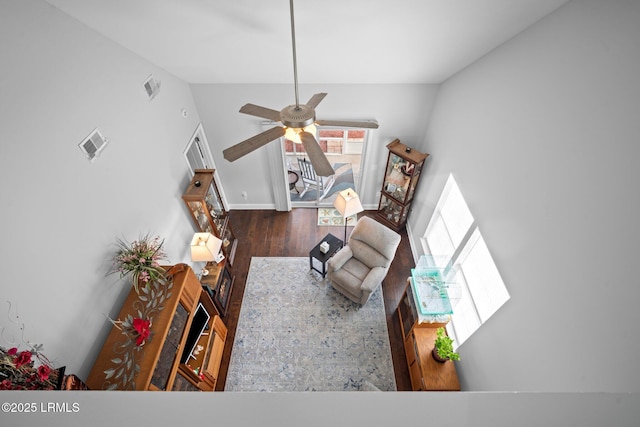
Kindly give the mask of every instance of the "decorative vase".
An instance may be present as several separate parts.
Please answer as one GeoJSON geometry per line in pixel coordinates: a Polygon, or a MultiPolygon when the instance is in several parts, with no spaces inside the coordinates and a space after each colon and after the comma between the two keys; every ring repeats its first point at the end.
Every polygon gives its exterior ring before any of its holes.
{"type": "Polygon", "coordinates": [[[440,357],[437,351],[437,349],[435,346],[432,351],[432,356],[434,359],[435,360],[440,363],[444,363],[448,360],[449,360],[448,358],[444,358],[440,357]]]}

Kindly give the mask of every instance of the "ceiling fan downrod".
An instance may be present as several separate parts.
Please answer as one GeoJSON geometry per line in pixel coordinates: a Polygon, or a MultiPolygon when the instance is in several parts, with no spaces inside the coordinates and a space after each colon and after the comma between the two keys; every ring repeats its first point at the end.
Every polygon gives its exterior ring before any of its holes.
{"type": "Polygon", "coordinates": [[[294,78],[295,98],[295,109],[298,110],[300,109],[299,102],[298,86],[297,67],[296,43],[295,38],[294,8],[293,4],[293,0],[290,0],[290,8],[291,30],[292,41],[293,61],[294,78]]]}

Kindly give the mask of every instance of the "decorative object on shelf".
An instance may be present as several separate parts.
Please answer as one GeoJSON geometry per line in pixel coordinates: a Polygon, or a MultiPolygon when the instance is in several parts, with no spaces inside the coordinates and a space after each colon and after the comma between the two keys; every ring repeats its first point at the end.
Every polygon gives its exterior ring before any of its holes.
{"type": "Polygon", "coordinates": [[[453,347],[453,339],[446,335],[445,330],[442,326],[437,329],[437,335],[434,343],[434,347],[432,351],[432,355],[435,360],[441,363],[443,363],[449,360],[456,361],[460,360],[460,357],[458,353],[454,352],[453,347]]]}
{"type": "Polygon", "coordinates": [[[17,347],[13,347],[8,350],[0,347],[0,390],[50,390],[59,389],[60,384],[64,368],[54,369],[48,359],[41,353],[42,345],[35,345],[29,350],[24,350],[20,351],[17,347]]]}
{"type": "Polygon", "coordinates": [[[378,219],[398,231],[405,226],[423,166],[428,154],[424,154],[403,144],[396,139],[387,145],[389,151],[378,209],[378,219]]]}
{"type": "MultiPolygon", "coordinates": [[[[214,261],[218,263],[224,259],[224,255],[220,252],[223,242],[211,233],[195,233],[190,245],[192,262],[209,262],[214,261]]],[[[205,265],[201,272],[202,277],[210,274],[205,265]]]]}
{"type": "Polygon", "coordinates": [[[188,187],[182,196],[196,226],[197,231],[204,233],[210,233],[222,241],[222,250],[231,265],[233,264],[237,242],[231,226],[228,213],[225,208],[216,183],[215,174],[215,170],[211,169],[195,169],[193,177],[188,187]],[[199,181],[200,185],[196,185],[199,181]]]}
{"type": "Polygon", "coordinates": [[[117,243],[118,249],[114,258],[112,268],[109,274],[117,272],[123,278],[130,275],[134,289],[138,292],[140,283],[145,287],[154,282],[166,280],[164,269],[160,267],[160,262],[165,261],[167,257],[162,248],[164,240],[157,236],[151,237],[148,233],[139,237],[139,239],[129,243],[121,239],[117,239],[117,243]]]}
{"type": "Polygon", "coordinates": [[[334,206],[345,219],[344,224],[344,242],[347,242],[347,222],[346,218],[361,212],[364,210],[362,206],[358,195],[353,189],[349,188],[340,192],[339,192],[334,202],[334,206]]]}

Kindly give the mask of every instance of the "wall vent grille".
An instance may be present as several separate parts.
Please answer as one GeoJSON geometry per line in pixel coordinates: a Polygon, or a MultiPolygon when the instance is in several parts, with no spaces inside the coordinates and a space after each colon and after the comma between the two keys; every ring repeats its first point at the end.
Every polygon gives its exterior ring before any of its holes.
{"type": "Polygon", "coordinates": [[[94,162],[95,160],[106,146],[108,141],[100,132],[97,128],[92,131],[90,135],[83,140],[79,145],[79,147],[90,161],[94,162]]]}
{"type": "Polygon", "coordinates": [[[144,83],[144,88],[149,100],[151,100],[156,96],[160,89],[161,82],[157,80],[152,76],[154,75],[150,75],[144,83]]]}

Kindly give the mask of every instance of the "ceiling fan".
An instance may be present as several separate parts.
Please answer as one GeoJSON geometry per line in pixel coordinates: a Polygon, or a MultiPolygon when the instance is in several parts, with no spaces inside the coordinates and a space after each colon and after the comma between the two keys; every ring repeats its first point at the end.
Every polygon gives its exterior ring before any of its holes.
{"type": "Polygon", "coordinates": [[[314,136],[315,130],[315,125],[320,125],[365,128],[378,128],[378,124],[374,121],[316,120],[315,109],[328,93],[315,93],[306,104],[299,104],[297,69],[293,0],[290,0],[290,9],[295,91],[295,105],[289,105],[279,111],[253,104],[245,104],[239,111],[243,113],[267,119],[276,122],[281,122],[283,126],[276,126],[230,147],[223,151],[224,158],[231,162],[236,160],[276,139],[286,135],[288,139],[302,144],[317,175],[322,176],[330,176],[335,173],[331,165],[314,136]]]}

